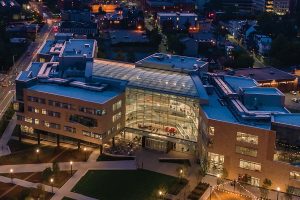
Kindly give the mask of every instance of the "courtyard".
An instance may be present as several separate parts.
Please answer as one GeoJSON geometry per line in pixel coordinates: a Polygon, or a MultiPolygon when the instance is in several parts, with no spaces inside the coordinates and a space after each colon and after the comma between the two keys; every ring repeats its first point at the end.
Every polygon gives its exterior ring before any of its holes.
{"type": "Polygon", "coordinates": [[[166,193],[177,194],[185,185],[185,183],[180,183],[177,177],[170,176],[146,170],[139,169],[141,170],[106,170],[98,171],[92,170],[87,172],[85,176],[80,180],[72,190],[74,192],[90,196],[94,198],[106,200],[153,200],[159,198],[159,191],[166,193]]]}

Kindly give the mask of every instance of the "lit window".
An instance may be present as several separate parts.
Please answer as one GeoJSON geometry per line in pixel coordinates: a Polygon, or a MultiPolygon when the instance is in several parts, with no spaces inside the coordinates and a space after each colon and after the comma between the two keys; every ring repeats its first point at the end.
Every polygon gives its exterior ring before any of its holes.
{"type": "Polygon", "coordinates": [[[46,127],[50,127],[50,123],[46,121],[45,120],[44,124],[46,127]]]}
{"type": "Polygon", "coordinates": [[[121,118],[121,112],[118,113],[114,115],[113,114],[113,118],[112,121],[115,122],[121,118]]]}
{"type": "Polygon", "coordinates": [[[214,127],[210,126],[208,131],[209,133],[209,135],[214,135],[215,129],[214,127]]]}
{"type": "Polygon", "coordinates": [[[35,124],[39,125],[37,124],[39,124],[39,119],[35,119],[35,124]]]}
{"type": "Polygon", "coordinates": [[[39,109],[35,108],[34,111],[35,113],[39,113],[39,109]]]}
{"type": "Polygon", "coordinates": [[[291,172],[290,173],[290,179],[294,179],[295,180],[300,181],[300,172],[293,171],[291,172]]]}
{"type": "Polygon", "coordinates": [[[34,120],[30,117],[25,117],[25,122],[32,123],[33,121],[34,120]]]}
{"type": "Polygon", "coordinates": [[[240,159],[239,167],[245,169],[255,171],[261,171],[261,165],[262,164],[253,162],[240,159]]]}
{"type": "Polygon", "coordinates": [[[257,157],[257,150],[255,149],[245,147],[237,146],[236,147],[236,153],[237,153],[250,156],[255,157],[257,157]]]}
{"type": "Polygon", "coordinates": [[[42,109],[42,114],[46,115],[47,113],[46,109],[42,109]]]}
{"type": "Polygon", "coordinates": [[[117,125],[117,129],[118,131],[121,127],[121,124],[119,122],[117,125]]]}
{"type": "Polygon", "coordinates": [[[257,145],[258,143],[258,136],[250,134],[239,132],[237,132],[237,141],[242,142],[244,142],[257,145]]]}
{"type": "Polygon", "coordinates": [[[121,100],[113,104],[113,111],[115,111],[121,108],[122,104],[122,101],[121,100]]]}

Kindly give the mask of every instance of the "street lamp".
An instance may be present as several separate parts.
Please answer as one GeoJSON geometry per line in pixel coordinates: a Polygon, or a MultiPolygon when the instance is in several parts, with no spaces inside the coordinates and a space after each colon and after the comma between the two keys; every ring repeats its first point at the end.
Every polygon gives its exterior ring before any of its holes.
{"type": "Polygon", "coordinates": [[[86,153],[87,149],[88,148],[84,147],[85,160],[86,162],[87,160],[87,151],[86,153]]]}
{"type": "Polygon", "coordinates": [[[74,162],[70,161],[70,171],[72,177],[72,167],[73,163],[74,162]]]}
{"type": "Polygon", "coordinates": [[[277,200],[279,199],[279,197],[280,187],[277,187],[276,191],[277,189],[277,200]]]}
{"type": "Polygon", "coordinates": [[[36,150],[37,158],[38,162],[39,160],[39,155],[40,149],[38,147],[36,150]]]}
{"type": "Polygon", "coordinates": [[[52,177],[50,180],[52,191],[52,193],[54,193],[53,190],[53,185],[54,179],[52,177]]]}
{"type": "Polygon", "coordinates": [[[13,184],[13,169],[10,169],[10,175],[11,181],[13,184]]]}

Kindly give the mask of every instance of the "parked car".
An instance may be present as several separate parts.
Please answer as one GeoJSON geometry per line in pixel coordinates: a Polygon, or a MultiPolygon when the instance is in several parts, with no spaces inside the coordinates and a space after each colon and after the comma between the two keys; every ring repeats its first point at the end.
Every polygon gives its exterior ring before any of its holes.
{"type": "Polygon", "coordinates": [[[291,100],[296,103],[299,103],[299,99],[295,98],[292,98],[291,100]]]}
{"type": "Polygon", "coordinates": [[[294,95],[297,95],[297,91],[291,91],[290,93],[294,95]]]}

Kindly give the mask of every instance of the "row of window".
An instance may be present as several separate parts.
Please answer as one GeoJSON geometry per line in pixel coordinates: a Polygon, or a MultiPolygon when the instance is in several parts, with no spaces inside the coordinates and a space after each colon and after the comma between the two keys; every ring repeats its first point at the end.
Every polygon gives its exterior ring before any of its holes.
{"type": "Polygon", "coordinates": [[[121,112],[116,113],[118,114],[113,115],[112,121],[114,122],[118,121],[121,117],[121,112]]]}
{"type": "Polygon", "coordinates": [[[255,171],[261,171],[261,164],[259,163],[254,162],[250,161],[245,161],[247,160],[240,159],[239,167],[245,169],[255,171]]]}
{"type": "Polygon", "coordinates": [[[41,109],[40,111],[40,109],[29,106],[28,107],[28,111],[31,112],[37,113],[37,114],[41,112],[44,116],[45,115],[47,114],[48,116],[60,118],[60,113],[58,112],[48,110],[44,109],[41,109]]]}
{"type": "Polygon", "coordinates": [[[79,111],[90,114],[101,116],[106,114],[106,110],[104,109],[100,110],[102,109],[96,109],[84,107],[80,107],[79,110],[79,111]]]}
{"type": "Polygon", "coordinates": [[[122,106],[122,102],[120,99],[119,101],[113,104],[113,112],[121,108],[122,106]]]}
{"type": "Polygon", "coordinates": [[[69,103],[63,103],[58,101],[48,100],[48,105],[57,107],[67,109],[74,109],[73,105],[69,103]]]}
{"type": "Polygon", "coordinates": [[[244,147],[240,146],[236,146],[236,153],[238,153],[244,155],[255,157],[257,157],[257,152],[259,152],[255,149],[244,147]]]}
{"type": "Polygon", "coordinates": [[[27,99],[28,101],[33,102],[40,103],[41,104],[45,104],[46,102],[47,101],[43,98],[41,98],[30,96],[28,96],[27,99]]]}

